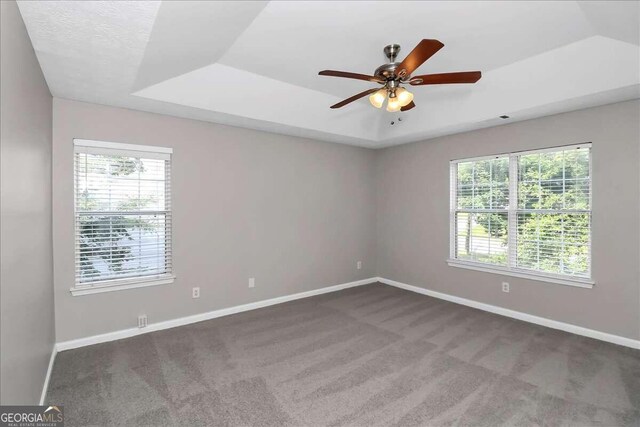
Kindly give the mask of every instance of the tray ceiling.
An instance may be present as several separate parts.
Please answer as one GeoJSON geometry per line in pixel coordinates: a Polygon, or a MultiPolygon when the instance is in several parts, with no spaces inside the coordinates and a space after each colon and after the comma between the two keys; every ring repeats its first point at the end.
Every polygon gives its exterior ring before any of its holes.
{"type": "Polygon", "coordinates": [[[361,146],[376,148],[640,97],[639,3],[606,1],[431,2],[300,2],[284,1],[256,2],[190,1],[134,2],[20,1],[19,7],[53,96],[361,146]],[[367,82],[317,76],[318,71],[326,68],[369,73],[386,61],[381,50],[387,43],[401,44],[400,60],[423,38],[439,38],[446,46],[415,73],[481,70],[484,76],[477,84],[411,88],[418,108],[400,114],[372,108],[365,98],[339,110],[330,110],[328,106],[374,85],[367,82]],[[504,113],[512,117],[507,121],[497,118],[504,113]]]}

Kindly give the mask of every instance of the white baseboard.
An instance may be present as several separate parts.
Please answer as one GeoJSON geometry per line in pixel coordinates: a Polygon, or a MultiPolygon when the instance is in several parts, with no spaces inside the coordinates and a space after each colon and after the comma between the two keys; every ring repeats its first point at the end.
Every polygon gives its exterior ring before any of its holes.
{"type": "Polygon", "coordinates": [[[374,277],[366,279],[341,284],[308,291],[260,301],[231,307],[194,315],[151,324],[144,328],[131,328],[57,343],[56,346],[57,351],[63,351],[95,344],[107,342],[134,336],[155,331],[162,330],[212,319],[220,317],[265,307],[286,302],[318,295],[376,282],[378,278],[374,277]]]}
{"type": "Polygon", "coordinates": [[[52,370],[57,352],[57,344],[53,344],[52,350],[44,383],[40,398],[39,405],[44,405],[45,400],[52,371],[52,370]]]}
{"type": "Polygon", "coordinates": [[[488,304],[431,290],[416,286],[410,285],[392,280],[378,277],[376,281],[392,286],[425,295],[467,306],[504,316],[536,324],[543,326],[568,332],[636,349],[640,349],[640,340],[636,340],[603,332],[590,329],[575,325],[533,315],[488,304]]]}
{"type": "Polygon", "coordinates": [[[392,286],[425,295],[524,321],[628,347],[640,349],[640,341],[578,326],[476,301],[439,292],[379,277],[365,279],[284,296],[231,307],[194,315],[151,324],[144,328],[131,328],[93,336],[57,343],[52,354],[41,400],[45,398],[50,374],[55,356],[57,352],[86,346],[130,337],[142,334],[190,324],[295,300],[376,282],[380,282],[392,286]]]}

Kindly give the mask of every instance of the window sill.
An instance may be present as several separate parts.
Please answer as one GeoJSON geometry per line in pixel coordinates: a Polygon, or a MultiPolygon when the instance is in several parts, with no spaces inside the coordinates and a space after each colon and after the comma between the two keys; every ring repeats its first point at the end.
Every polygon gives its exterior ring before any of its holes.
{"type": "Polygon", "coordinates": [[[587,279],[568,279],[518,270],[511,270],[495,266],[491,266],[484,264],[448,259],[447,264],[452,267],[461,268],[515,277],[564,285],[591,289],[596,284],[592,281],[587,279]]]}
{"type": "Polygon", "coordinates": [[[102,282],[97,282],[91,285],[87,285],[70,288],[70,291],[73,296],[79,296],[92,294],[109,292],[146,287],[162,285],[173,283],[175,276],[165,275],[151,278],[139,279],[141,278],[102,282]]]}

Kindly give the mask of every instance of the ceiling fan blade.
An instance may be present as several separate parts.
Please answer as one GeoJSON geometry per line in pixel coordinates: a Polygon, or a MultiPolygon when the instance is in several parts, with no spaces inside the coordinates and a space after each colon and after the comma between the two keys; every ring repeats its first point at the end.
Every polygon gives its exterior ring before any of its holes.
{"type": "Polygon", "coordinates": [[[332,70],[324,70],[319,72],[319,75],[326,76],[341,77],[368,81],[378,83],[384,83],[384,80],[380,78],[375,76],[371,76],[357,73],[338,71],[332,70]]]}
{"type": "Polygon", "coordinates": [[[436,39],[423,39],[409,54],[395,70],[395,75],[401,78],[405,76],[409,75],[445,45],[436,39]]]}
{"type": "Polygon", "coordinates": [[[408,83],[414,86],[423,85],[446,84],[471,83],[477,82],[481,77],[481,71],[471,71],[469,72],[456,72],[452,73],[430,74],[411,77],[408,83]]]}
{"type": "Polygon", "coordinates": [[[401,107],[400,111],[406,111],[410,110],[416,106],[414,102],[412,100],[410,103],[403,107],[401,107]]]}
{"type": "Polygon", "coordinates": [[[371,94],[379,90],[378,88],[373,88],[375,89],[370,89],[357,94],[338,103],[329,107],[332,109],[340,108],[354,101],[371,94]]]}

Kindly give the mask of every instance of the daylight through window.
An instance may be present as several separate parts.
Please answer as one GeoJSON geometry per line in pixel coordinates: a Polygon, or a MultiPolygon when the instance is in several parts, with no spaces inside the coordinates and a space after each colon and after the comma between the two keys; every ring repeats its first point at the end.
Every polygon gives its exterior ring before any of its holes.
{"type": "Polygon", "coordinates": [[[451,261],[497,267],[497,269],[584,280],[591,278],[591,154],[590,143],[576,146],[501,155],[484,158],[451,161],[451,261]]]}
{"type": "Polygon", "coordinates": [[[117,284],[170,277],[172,272],[171,251],[170,157],[171,149],[89,141],[75,140],[75,263],[76,287],[117,284]]]}

